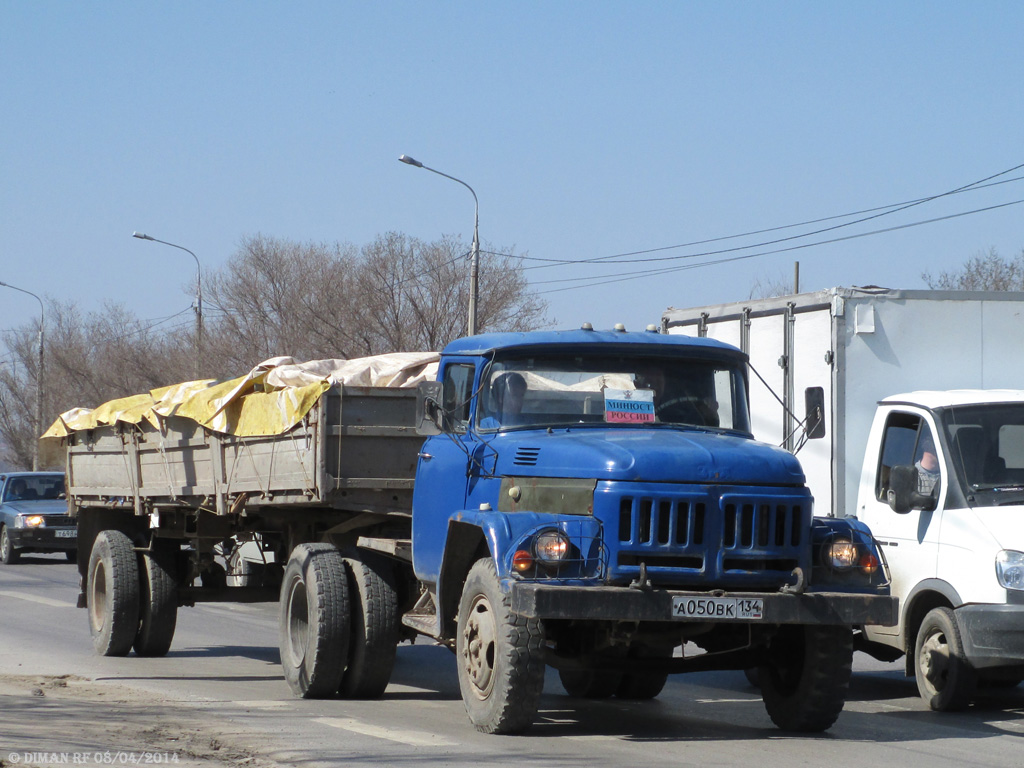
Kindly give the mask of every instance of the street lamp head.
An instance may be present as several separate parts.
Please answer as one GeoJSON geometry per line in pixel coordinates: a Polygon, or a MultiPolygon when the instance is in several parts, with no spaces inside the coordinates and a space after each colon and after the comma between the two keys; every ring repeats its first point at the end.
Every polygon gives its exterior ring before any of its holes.
{"type": "Polygon", "coordinates": [[[132,235],[135,238],[152,241],[155,239],[146,234],[136,231],[134,231],[132,235]]]}
{"type": "Polygon", "coordinates": [[[407,155],[403,154],[398,158],[401,162],[417,167],[422,168],[424,164],[407,155]]]}

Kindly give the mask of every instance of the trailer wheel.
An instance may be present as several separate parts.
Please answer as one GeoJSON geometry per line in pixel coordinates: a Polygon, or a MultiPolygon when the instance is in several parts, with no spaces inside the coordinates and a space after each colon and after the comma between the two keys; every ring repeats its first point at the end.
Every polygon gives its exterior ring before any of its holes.
{"type": "Polygon", "coordinates": [[[133,646],[137,655],[147,657],[165,656],[171,646],[176,626],[177,600],[177,583],[174,575],[175,551],[165,547],[158,547],[155,542],[150,552],[139,552],[140,598],[140,622],[133,646]]]}
{"type": "Polygon", "coordinates": [[[522,617],[511,612],[509,595],[502,591],[493,561],[485,557],[473,565],[465,582],[459,607],[456,640],[457,667],[461,694],[470,719],[477,730],[487,733],[510,734],[525,731],[533,723],[544,680],[544,632],[541,620],[522,617]]]}
{"type": "Polygon", "coordinates": [[[20,559],[20,553],[13,545],[5,525],[0,525],[0,562],[6,565],[17,564],[20,559]]]}
{"type": "Polygon", "coordinates": [[[764,705],[772,721],[782,730],[802,732],[820,732],[828,729],[837,719],[844,706],[851,674],[853,649],[852,632],[847,626],[793,625],[781,628],[768,649],[768,661],[758,672],[764,705]]]}
{"type": "Polygon", "coordinates": [[[615,670],[602,670],[585,669],[581,670],[559,670],[559,678],[568,695],[574,698],[601,699],[609,698],[616,693],[623,679],[623,673],[615,670]]]}
{"type": "Polygon", "coordinates": [[[105,656],[125,656],[131,648],[139,627],[140,588],[138,563],[132,542],[124,533],[114,530],[104,530],[99,533],[94,542],[89,561],[86,594],[90,631],[96,653],[105,656]]]}
{"type": "Polygon", "coordinates": [[[351,633],[347,667],[344,672],[339,690],[341,697],[356,699],[379,698],[384,692],[390,680],[394,665],[399,635],[398,601],[393,570],[388,562],[371,554],[360,554],[345,559],[351,606],[351,633]]]}
{"type": "Polygon", "coordinates": [[[926,615],[920,626],[915,645],[915,674],[919,693],[933,711],[957,711],[967,707],[974,692],[976,684],[976,674],[965,657],[962,639],[952,609],[940,607],[932,610],[926,615]]]}
{"type": "Polygon", "coordinates": [[[349,595],[344,563],[339,551],[331,544],[304,544],[294,547],[286,568],[280,598],[279,630],[281,662],[286,680],[295,694],[303,698],[325,698],[334,696],[340,684],[349,646],[349,595]]]}

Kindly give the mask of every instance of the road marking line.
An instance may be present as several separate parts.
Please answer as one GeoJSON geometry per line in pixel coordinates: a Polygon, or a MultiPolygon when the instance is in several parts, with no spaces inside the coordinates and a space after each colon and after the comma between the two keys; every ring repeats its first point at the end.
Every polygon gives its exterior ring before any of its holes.
{"type": "Polygon", "coordinates": [[[51,607],[72,608],[77,606],[73,603],[69,603],[48,598],[11,591],[4,590],[0,590],[0,597],[8,597],[33,602],[51,607]]]}
{"type": "Polygon", "coordinates": [[[618,742],[623,740],[623,737],[603,734],[588,734],[586,735],[575,735],[562,737],[572,740],[587,742],[606,742],[611,741],[618,742]]]}
{"type": "Polygon", "coordinates": [[[437,735],[425,732],[408,730],[398,730],[370,724],[351,718],[318,718],[314,721],[333,727],[364,735],[419,747],[435,747],[458,746],[457,742],[449,741],[437,735]]]}

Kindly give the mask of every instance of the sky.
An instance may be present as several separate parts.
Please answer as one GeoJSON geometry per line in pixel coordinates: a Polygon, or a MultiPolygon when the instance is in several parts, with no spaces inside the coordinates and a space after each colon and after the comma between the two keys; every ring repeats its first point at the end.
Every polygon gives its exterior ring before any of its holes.
{"type": "MultiPolygon", "coordinates": [[[[448,234],[472,241],[473,197],[463,185],[397,161],[403,153],[470,185],[479,199],[479,228],[484,250],[515,249],[555,328],[624,324],[633,331],[658,322],[664,309],[741,301],[766,282],[791,285],[798,260],[801,291],[860,285],[924,289],[923,273],[957,269],[971,256],[994,249],[1007,258],[1024,250],[1024,2],[562,2],[69,2],[0,0],[0,281],[93,312],[114,301],[162,329],[189,322],[196,265],[187,252],[131,237],[136,230],[193,251],[205,272],[222,268],[245,237],[262,234],[295,241],[364,244],[389,231],[431,241],[448,234]],[[923,200],[903,211],[887,206],[923,200]]],[[[33,297],[0,287],[0,331],[35,321],[40,307],[33,297]]]]}

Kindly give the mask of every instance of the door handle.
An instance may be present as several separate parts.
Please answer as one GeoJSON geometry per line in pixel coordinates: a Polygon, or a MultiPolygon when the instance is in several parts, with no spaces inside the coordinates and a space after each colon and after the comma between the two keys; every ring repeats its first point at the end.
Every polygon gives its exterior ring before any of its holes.
{"type": "Polygon", "coordinates": [[[433,457],[430,453],[421,452],[417,454],[419,458],[424,460],[427,461],[431,460],[433,457]]]}

